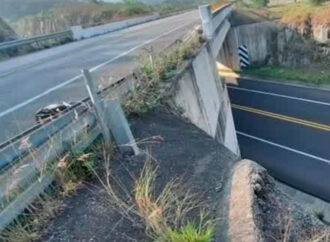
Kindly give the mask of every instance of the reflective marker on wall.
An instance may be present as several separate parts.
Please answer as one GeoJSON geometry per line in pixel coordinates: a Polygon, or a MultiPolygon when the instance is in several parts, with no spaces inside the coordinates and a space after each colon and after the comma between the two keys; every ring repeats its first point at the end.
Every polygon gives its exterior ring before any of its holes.
{"type": "Polygon", "coordinates": [[[245,45],[241,45],[240,47],[239,45],[238,52],[240,60],[240,65],[241,69],[244,69],[250,65],[249,57],[248,52],[247,46],[245,45]]]}

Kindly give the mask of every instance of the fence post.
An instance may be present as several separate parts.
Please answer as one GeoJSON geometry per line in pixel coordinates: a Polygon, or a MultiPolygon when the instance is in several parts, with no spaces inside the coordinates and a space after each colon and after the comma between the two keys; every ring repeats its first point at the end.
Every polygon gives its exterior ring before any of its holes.
{"type": "Polygon", "coordinates": [[[205,5],[203,5],[199,7],[199,12],[201,17],[203,29],[205,37],[209,40],[213,38],[213,32],[214,30],[212,20],[212,14],[211,9],[209,4],[205,5]]]}
{"type": "Polygon", "coordinates": [[[85,69],[82,69],[82,73],[84,77],[87,90],[91,99],[93,106],[94,104],[96,116],[100,124],[105,144],[106,149],[110,149],[111,147],[111,140],[110,131],[106,123],[104,115],[104,111],[101,104],[100,99],[97,94],[97,91],[93,82],[92,76],[91,75],[89,71],[85,69]]]}

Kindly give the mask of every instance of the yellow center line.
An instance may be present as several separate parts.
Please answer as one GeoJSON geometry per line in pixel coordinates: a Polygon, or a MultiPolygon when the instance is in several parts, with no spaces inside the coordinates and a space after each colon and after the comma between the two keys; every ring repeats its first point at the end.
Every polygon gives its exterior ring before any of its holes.
{"type": "Polygon", "coordinates": [[[239,105],[235,104],[232,104],[232,108],[242,110],[248,112],[254,113],[265,116],[277,119],[283,120],[289,122],[298,124],[326,131],[330,132],[330,126],[322,124],[293,117],[275,113],[265,111],[258,109],[253,108],[239,105]]]}

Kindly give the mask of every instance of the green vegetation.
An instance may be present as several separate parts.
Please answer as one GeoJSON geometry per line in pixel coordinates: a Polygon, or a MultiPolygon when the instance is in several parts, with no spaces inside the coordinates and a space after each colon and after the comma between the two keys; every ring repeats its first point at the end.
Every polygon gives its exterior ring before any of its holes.
{"type": "Polygon", "coordinates": [[[56,216],[62,206],[62,202],[65,196],[72,195],[77,190],[79,185],[89,180],[95,172],[96,166],[95,162],[96,158],[95,152],[99,152],[93,148],[93,151],[88,152],[70,153],[65,155],[50,167],[45,168],[41,175],[45,175],[46,172],[55,174],[55,181],[50,188],[47,189],[42,195],[38,196],[32,204],[25,210],[23,214],[19,217],[4,231],[0,233],[0,241],[7,242],[28,242],[40,240],[40,234],[39,233],[47,222],[56,216]]]}
{"type": "Polygon", "coordinates": [[[27,242],[36,241],[40,240],[39,230],[43,227],[46,222],[55,217],[58,211],[61,207],[61,199],[51,194],[49,191],[48,193],[41,197],[40,197],[28,208],[27,213],[24,214],[10,225],[7,229],[0,234],[0,241],[7,242],[27,242]]]}
{"type": "Polygon", "coordinates": [[[204,229],[200,228],[196,228],[196,226],[192,224],[189,224],[177,231],[170,230],[166,235],[168,237],[163,241],[166,242],[211,242],[214,236],[214,229],[212,226],[204,229]]]}
{"type": "Polygon", "coordinates": [[[326,26],[330,24],[330,4],[325,2],[321,0],[310,0],[312,4],[304,3],[299,3],[283,5],[271,7],[267,9],[269,12],[269,16],[281,19],[282,24],[296,28],[304,29],[312,26],[321,25],[326,26]]]}
{"type": "Polygon", "coordinates": [[[267,67],[262,67],[252,68],[247,70],[242,73],[246,74],[265,78],[275,78],[279,80],[291,80],[314,84],[330,84],[330,73],[320,74],[322,73],[316,74],[311,74],[308,70],[302,69],[294,69],[285,67],[271,66],[265,66],[267,67]]]}
{"type": "Polygon", "coordinates": [[[158,175],[157,173],[158,167],[156,167],[148,156],[139,177],[135,180],[133,194],[128,193],[125,187],[117,189],[112,185],[119,182],[113,178],[109,165],[105,166],[107,175],[105,180],[100,179],[112,205],[118,212],[131,221],[136,224],[141,224],[144,226],[146,235],[153,241],[158,242],[211,242],[214,236],[214,229],[216,220],[211,218],[207,210],[206,204],[202,203],[197,194],[193,194],[190,190],[184,187],[180,179],[175,179],[168,182],[162,187],[160,193],[156,195],[157,179],[158,175]],[[195,213],[201,215],[196,218],[195,213]]]}
{"type": "Polygon", "coordinates": [[[127,113],[137,115],[145,113],[161,105],[164,94],[163,84],[172,78],[180,72],[187,60],[191,59],[197,52],[201,44],[201,42],[198,36],[194,36],[192,39],[186,42],[178,44],[169,51],[165,53],[158,54],[150,53],[141,57],[139,69],[137,72],[136,88],[127,95],[124,103],[124,107],[127,113]]]}
{"type": "Polygon", "coordinates": [[[80,152],[75,154],[68,154],[64,156],[64,157],[60,159],[59,163],[57,163],[55,168],[52,168],[56,175],[56,181],[62,191],[62,195],[70,195],[76,191],[78,186],[82,183],[87,181],[93,177],[94,171],[96,168],[96,156],[94,152],[90,152],[88,153],[84,152],[80,152]]]}

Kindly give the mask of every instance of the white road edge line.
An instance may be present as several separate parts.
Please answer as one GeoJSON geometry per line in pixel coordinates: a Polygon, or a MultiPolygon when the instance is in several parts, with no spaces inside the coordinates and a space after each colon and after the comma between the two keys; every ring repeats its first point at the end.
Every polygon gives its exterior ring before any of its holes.
{"type": "Polygon", "coordinates": [[[272,145],[277,147],[280,148],[296,153],[310,158],[318,160],[324,162],[328,164],[330,164],[330,160],[320,157],[314,155],[301,151],[295,149],[282,145],[276,143],[251,135],[238,131],[236,131],[236,133],[242,136],[244,136],[258,141],[272,145]]]}
{"type": "Polygon", "coordinates": [[[306,85],[298,83],[300,82],[293,83],[289,83],[289,81],[286,82],[273,80],[263,80],[251,77],[246,76],[242,76],[241,79],[249,80],[257,82],[260,82],[274,84],[286,86],[296,87],[308,89],[312,89],[322,91],[328,91],[329,93],[330,89],[329,88],[320,86],[315,86],[311,85],[309,86],[305,84],[306,85]]]}
{"type": "MultiPolygon", "coordinates": [[[[72,83],[82,77],[82,75],[79,75],[62,83],[49,89],[42,93],[38,95],[8,109],[0,113],[0,118],[27,105],[35,101],[40,98],[45,96],[54,91],[72,83]]],[[[90,69],[91,73],[106,65],[118,59],[135,51],[140,48],[169,34],[187,26],[191,24],[191,22],[188,22],[190,23],[175,28],[156,37],[148,40],[134,47],[127,51],[122,53],[107,61],[101,64],[90,69]]]]}
{"type": "Polygon", "coordinates": [[[330,106],[330,103],[319,101],[314,100],[310,99],[307,99],[296,97],[285,95],[273,93],[261,91],[256,90],[252,89],[243,88],[239,87],[236,87],[228,86],[229,89],[231,89],[243,91],[256,93],[261,94],[268,95],[285,98],[290,99],[307,102],[317,104],[323,105],[330,106]]]}

